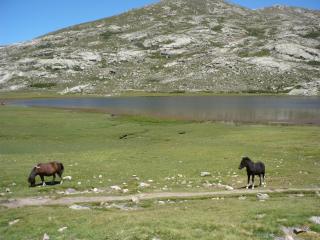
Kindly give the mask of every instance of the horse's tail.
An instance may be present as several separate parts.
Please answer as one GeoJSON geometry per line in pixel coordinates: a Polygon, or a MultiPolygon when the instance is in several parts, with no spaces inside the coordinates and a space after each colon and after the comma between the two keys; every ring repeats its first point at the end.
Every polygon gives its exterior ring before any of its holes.
{"type": "Polygon", "coordinates": [[[64,170],[64,166],[61,162],[60,164],[61,168],[61,172],[65,171],[64,170]]]}
{"type": "Polygon", "coordinates": [[[259,162],[261,163],[261,166],[263,174],[265,174],[265,164],[263,162],[259,162]]]}
{"type": "Polygon", "coordinates": [[[62,174],[64,170],[64,166],[60,161],[58,164],[60,168],[60,173],[62,176],[62,174]]]}

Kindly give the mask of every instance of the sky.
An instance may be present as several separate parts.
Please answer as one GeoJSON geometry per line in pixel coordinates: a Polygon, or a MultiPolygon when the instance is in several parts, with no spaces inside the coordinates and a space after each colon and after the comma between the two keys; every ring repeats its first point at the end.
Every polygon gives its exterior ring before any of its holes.
{"type": "MultiPolygon", "coordinates": [[[[119,14],[134,8],[138,8],[147,5],[158,2],[160,0],[0,0],[0,45],[10,44],[33,39],[34,38],[59,29],[81,23],[91,21],[110,16],[119,14]]],[[[320,9],[320,0],[228,0],[232,2],[250,8],[254,9],[278,4],[316,9],[320,9]]]]}

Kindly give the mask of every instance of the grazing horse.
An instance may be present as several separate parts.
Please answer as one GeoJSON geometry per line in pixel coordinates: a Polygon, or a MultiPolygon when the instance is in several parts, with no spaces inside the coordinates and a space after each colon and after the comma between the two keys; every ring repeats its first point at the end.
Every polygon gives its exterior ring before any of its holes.
{"type": "Polygon", "coordinates": [[[29,176],[28,181],[30,184],[30,186],[35,186],[35,178],[38,174],[40,176],[42,183],[43,186],[45,186],[44,176],[53,176],[53,184],[55,181],[55,176],[57,173],[61,180],[60,183],[61,185],[63,181],[62,178],[62,174],[64,170],[64,167],[62,163],[55,161],[54,162],[44,163],[40,163],[33,167],[29,176]]]}
{"type": "Polygon", "coordinates": [[[252,178],[252,189],[254,189],[254,176],[257,175],[259,176],[260,180],[260,186],[263,184],[265,187],[265,167],[264,163],[260,162],[255,163],[248,157],[242,157],[242,160],[240,164],[239,169],[246,167],[248,179],[248,182],[246,187],[248,190],[250,183],[250,175],[252,178]],[[263,182],[262,184],[261,177],[263,178],[263,182]]]}

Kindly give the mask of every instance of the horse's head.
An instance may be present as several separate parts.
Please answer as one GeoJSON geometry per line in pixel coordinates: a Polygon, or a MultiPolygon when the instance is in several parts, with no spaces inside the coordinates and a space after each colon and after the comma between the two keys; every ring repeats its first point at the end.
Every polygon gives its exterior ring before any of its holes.
{"type": "Polygon", "coordinates": [[[29,182],[31,187],[35,186],[35,178],[37,174],[37,167],[35,166],[31,171],[31,172],[28,178],[28,182],[29,182]]]}
{"type": "Polygon", "coordinates": [[[241,164],[240,162],[239,169],[241,169],[247,166],[249,164],[247,163],[251,161],[249,157],[245,156],[243,158],[242,156],[241,164]]]}

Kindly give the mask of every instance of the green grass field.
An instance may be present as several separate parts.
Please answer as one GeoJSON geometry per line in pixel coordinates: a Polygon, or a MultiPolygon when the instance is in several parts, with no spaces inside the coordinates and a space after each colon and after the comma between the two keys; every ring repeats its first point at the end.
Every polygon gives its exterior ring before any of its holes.
{"type": "MultiPolygon", "coordinates": [[[[263,160],[266,165],[267,188],[312,187],[320,187],[320,128],[316,126],[293,126],[238,124],[228,124],[208,122],[193,122],[169,121],[133,116],[113,117],[105,113],[53,109],[0,106],[0,161],[1,165],[0,186],[1,200],[18,197],[37,196],[60,197],[57,192],[70,188],[82,191],[94,188],[104,189],[103,195],[124,194],[110,191],[110,186],[118,185],[129,190],[127,194],[141,192],[180,191],[203,191],[218,190],[204,187],[205,182],[226,184],[238,189],[246,185],[246,170],[238,171],[241,155],[249,155],[254,161],[263,160]],[[27,177],[35,163],[57,160],[63,162],[65,166],[64,176],[70,175],[73,179],[61,185],[28,188],[27,177]],[[139,183],[151,180],[150,187],[139,188],[139,183]],[[208,177],[200,177],[200,171],[209,171],[212,175],[208,177]],[[11,193],[5,193],[6,188],[10,188],[11,193]],[[139,180],[134,179],[131,175],[137,175],[139,180]]],[[[17,209],[0,208],[0,239],[41,239],[45,231],[55,239],[257,239],[273,239],[272,234],[279,233],[280,225],[305,224],[310,216],[320,214],[319,197],[311,194],[301,198],[292,198],[284,194],[272,196],[267,202],[259,202],[253,196],[241,201],[236,198],[228,198],[221,200],[201,199],[184,202],[178,202],[161,206],[151,201],[142,202],[141,210],[127,211],[95,208],[87,212],[81,211],[77,212],[62,206],[50,207],[28,207],[17,209]],[[15,225],[8,227],[8,222],[18,218],[22,220],[15,225]],[[63,233],[56,232],[58,228],[67,225],[68,229],[63,233]],[[255,217],[259,213],[267,214],[262,220],[255,217]]],[[[312,225],[319,233],[319,227],[312,225]]],[[[86,195],[96,195],[94,192],[86,195]]]]}

